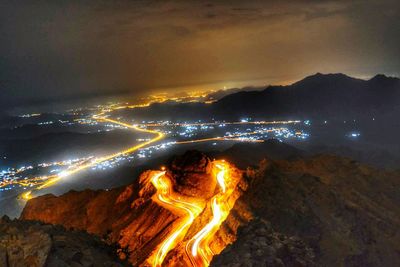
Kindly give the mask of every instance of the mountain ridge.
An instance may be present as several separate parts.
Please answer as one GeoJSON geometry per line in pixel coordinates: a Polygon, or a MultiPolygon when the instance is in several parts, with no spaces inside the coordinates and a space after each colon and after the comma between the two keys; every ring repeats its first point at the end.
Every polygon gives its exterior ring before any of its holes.
{"type": "Polygon", "coordinates": [[[231,115],[240,116],[240,114],[247,114],[256,117],[270,117],[289,118],[295,114],[299,117],[344,117],[349,114],[358,116],[362,116],[373,111],[385,112],[389,112],[398,107],[398,100],[400,100],[400,79],[379,74],[368,80],[364,80],[351,77],[341,73],[329,74],[325,74],[317,73],[287,86],[275,85],[268,86],[264,91],[241,92],[229,95],[222,98],[214,104],[214,112],[218,114],[224,114],[228,110],[231,115]],[[386,94],[381,94],[384,88],[386,94]]]}

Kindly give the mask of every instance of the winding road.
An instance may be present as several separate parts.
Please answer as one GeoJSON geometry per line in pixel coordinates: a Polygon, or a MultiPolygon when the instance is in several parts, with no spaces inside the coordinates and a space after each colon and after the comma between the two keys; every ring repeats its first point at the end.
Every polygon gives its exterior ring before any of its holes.
{"type": "Polygon", "coordinates": [[[160,205],[170,211],[179,215],[183,215],[176,223],[173,229],[169,235],[158,247],[158,248],[150,260],[153,266],[160,267],[168,252],[174,248],[184,237],[187,231],[192,224],[194,220],[204,209],[204,202],[199,200],[192,199],[176,194],[172,189],[171,181],[165,176],[165,172],[159,172],[154,174],[151,180],[153,185],[157,190],[155,197],[155,201],[160,205]]]}
{"type": "MultiPolygon", "coordinates": [[[[199,216],[204,209],[206,200],[192,199],[179,194],[173,191],[171,182],[165,174],[165,171],[160,171],[153,174],[151,182],[157,191],[153,199],[160,205],[173,213],[181,216],[173,226],[173,228],[168,236],[156,249],[152,255],[148,260],[152,266],[157,267],[161,266],[168,252],[175,248],[184,238],[187,231],[194,221],[197,216],[199,216]]],[[[221,225],[226,219],[232,207],[228,204],[228,200],[234,189],[234,185],[229,174],[229,167],[227,161],[213,161],[213,172],[219,186],[219,190],[210,200],[212,211],[212,216],[208,223],[188,241],[185,247],[187,255],[193,266],[200,267],[204,267],[208,266],[214,254],[209,245],[221,225]]]]}
{"type": "MultiPolygon", "coordinates": [[[[58,174],[47,177],[46,181],[34,190],[38,190],[46,188],[54,184],[63,178],[70,175],[75,174],[81,171],[92,167],[98,164],[112,159],[122,155],[131,153],[158,141],[164,138],[164,134],[161,132],[153,130],[141,128],[136,125],[131,125],[123,122],[108,118],[104,116],[105,112],[104,111],[99,114],[93,115],[93,119],[100,121],[106,121],[115,124],[123,126],[134,130],[151,134],[155,134],[155,137],[147,141],[131,147],[125,150],[109,155],[97,158],[89,162],[79,165],[73,167],[58,174]]],[[[23,199],[28,200],[32,197],[32,191],[27,191],[21,195],[23,199]]]]}

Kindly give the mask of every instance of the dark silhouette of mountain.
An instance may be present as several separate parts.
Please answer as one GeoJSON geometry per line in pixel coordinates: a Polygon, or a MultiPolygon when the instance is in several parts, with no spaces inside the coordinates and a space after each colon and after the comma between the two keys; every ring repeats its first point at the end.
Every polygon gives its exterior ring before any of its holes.
{"type": "Polygon", "coordinates": [[[212,93],[208,94],[206,98],[208,100],[214,100],[216,101],[228,95],[240,92],[259,91],[263,90],[265,88],[263,87],[255,87],[249,86],[247,87],[239,88],[221,89],[212,93]]]}
{"type": "Polygon", "coordinates": [[[264,91],[258,92],[241,92],[227,96],[223,98],[214,104],[214,110],[216,114],[230,114],[230,116],[244,116],[246,115],[258,117],[290,117],[294,116],[298,117],[345,117],[351,115],[373,115],[379,112],[391,112],[399,108],[400,92],[400,79],[384,76],[386,75],[377,75],[369,80],[356,79],[343,74],[322,74],[318,73],[288,86],[269,86],[264,91]]]}

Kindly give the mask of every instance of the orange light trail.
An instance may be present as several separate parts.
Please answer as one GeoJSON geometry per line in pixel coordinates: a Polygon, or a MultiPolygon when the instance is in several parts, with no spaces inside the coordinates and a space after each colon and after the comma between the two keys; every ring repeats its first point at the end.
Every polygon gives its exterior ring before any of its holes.
{"type": "Polygon", "coordinates": [[[168,126],[179,126],[183,127],[190,126],[205,126],[222,125],[220,124],[227,125],[258,125],[289,124],[296,124],[302,122],[298,120],[289,120],[287,121],[244,121],[224,122],[211,122],[183,123],[172,123],[168,124],[158,123],[150,123],[143,124],[141,125],[149,127],[168,126]]]}
{"type": "Polygon", "coordinates": [[[209,266],[211,260],[214,255],[214,253],[209,246],[210,242],[222,223],[225,221],[232,207],[228,204],[228,200],[234,189],[234,185],[228,172],[228,167],[226,162],[222,161],[218,161],[213,164],[218,169],[217,174],[217,181],[221,191],[215,195],[211,200],[211,206],[213,215],[212,218],[207,225],[202,228],[198,233],[193,236],[186,245],[186,252],[191,261],[194,266],[209,266]]]}
{"type": "Polygon", "coordinates": [[[194,140],[182,141],[178,141],[174,143],[177,144],[187,144],[203,142],[216,141],[234,141],[249,142],[253,142],[260,143],[265,141],[263,140],[252,139],[244,138],[239,138],[221,137],[216,137],[212,138],[207,138],[194,140]]]}
{"type": "Polygon", "coordinates": [[[249,132],[227,136],[199,139],[194,140],[180,141],[175,142],[175,144],[186,144],[202,142],[217,141],[231,141],[250,142],[261,143],[265,140],[257,139],[243,138],[243,136],[248,136],[263,133],[273,132],[277,130],[281,130],[283,128],[279,128],[277,129],[271,129],[255,132],[249,132]]]}
{"type": "Polygon", "coordinates": [[[24,200],[28,200],[32,198],[31,194],[32,192],[33,191],[28,191],[24,193],[23,192],[22,197],[24,200]]]}
{"type": "Polygon", "coordinates": [[[154,130],[144,129],[139,127],[135,125],[130,125],[126,123],[111,119],[110,118],[102,117],[99,115],[92,116],[97,120],[107,121],[116,124],[138,131],[157,135],[152,139],[129,148],[120,152],[105,156],[97,158],[92,161],[75,167],[62,172],[60,174],[49,176],[49,179],[43,184],[36,188],[41,189],[46,188],[52,185],[57,182],[64,177],[74,174],[86,169],[94,166],[98,164],[109,160],[122,155],[131,153],[160,140],[164,137],[163,133],[154,130]]]}
{"type": "MultiPolygon", "coordinates": [[[[167,238],[160,244],[149,258],[147,262],[153,266],[158,267],[162,266],[163,262],[169,251],[175,248],[184,238],[188,229],[192,224],[197,216],[203,211],[205,202],[201,200],[187,197],[178,194],[172,190],[172,183],[165,174],[165,171],[160,171],[153,174],[151,182],[156,189],[156,193],[153,197],[153,200],[166,209],[180,216],[167,238]]],[[[236,184],[232,180],[232,178],[229,173],[229,164],[222,160],[213,162],[213,170],[220,190],[210,200],[212,212],[212,217],[210,221],[186,243],[186,252],[193,266],[208,266],[214,254],[209,245],[215,234],[221,225],[226,219],[232,207],[229,203],[228,200],[234,190],[236,184]]]]}
{"type": "Polygon", "coordinates": [[[196,217],[201,213],[204,207],[204,203],[202,201],[181,196],[173,192],[171,182],[165,175],[165,171],[161,171],[153,175],[151,182],[157,190],[154,200],[162,206],[167,209],[178,214],[184,214],[182,218],[177,223],[172,232],[158,247],[154,254],[148,260],[153,266],[157,267],[161,266],[168,252],[172,250],[183,238],[196,217]]]}

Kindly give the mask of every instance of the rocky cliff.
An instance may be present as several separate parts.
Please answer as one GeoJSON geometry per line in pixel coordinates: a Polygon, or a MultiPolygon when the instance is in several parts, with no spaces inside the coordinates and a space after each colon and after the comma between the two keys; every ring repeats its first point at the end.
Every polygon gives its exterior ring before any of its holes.
{"type": "Polygon", "coordinates": [[[0,219],[0,266],[5,267],[29,267],[52,266],[127,266],[116,257],[115,252],[115,247],[109,246],[98,238],[81,231],[69,231],[61,226],[56,226],[45,224],[38,222],[31,222],[15,220],[10,220],[6,216],[0,219]]]}

